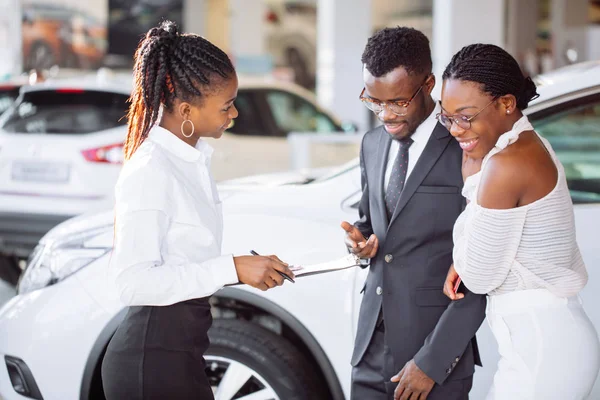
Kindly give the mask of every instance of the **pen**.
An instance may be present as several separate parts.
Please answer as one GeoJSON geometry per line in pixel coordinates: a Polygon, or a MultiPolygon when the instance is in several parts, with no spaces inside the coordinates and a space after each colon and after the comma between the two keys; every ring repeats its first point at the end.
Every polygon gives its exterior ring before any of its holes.
{"type": "MultiPolygon", "coordinates": [[[[293,283],[295,283],[295,281],[290,277],[282,272],[278,271],[277,271],[283,278],[293,283]]],[[[259,255],[256,251],[252,250],[251,249],[250,253],[255,256],[257,256],[259,255]]]]}

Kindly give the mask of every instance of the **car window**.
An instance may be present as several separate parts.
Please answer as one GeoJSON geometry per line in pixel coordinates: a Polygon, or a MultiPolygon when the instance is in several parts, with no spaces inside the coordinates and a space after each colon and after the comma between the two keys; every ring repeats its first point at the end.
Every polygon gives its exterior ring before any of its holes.
{"type": "Polygon", "coordinates": [[[120,126],[126,124],[125,114],[128,107],[127,101],[128,95],[110,92],[64,89],[27,92],[17,99],[15,106],[4,115],[0,121],[0,128],[7,132],[31,134],[83,134],[96,132],[120,126]]]}
{"type": "Polygon", "coordinates": [[[532,118],[532,122],[536,130],[550,142],[557,155],[564,167],[572,197],[574,203],[600,202],[600,97],[594,97],[559,106],[555,111],[538,119],[532,118]]]}
{"type": "Polygon", "coordinates": [[[234,119],[233,125],[229,130],[230,132],[238,134],[261,136],[265,136],[269,133],[264,129],[260,113],[258,110],[255,98],[250,92],[239,92],[237,97],[234,103],[236,108],[238,111],[238,117],[234,119]]]}
{"type": "Polygon", "coordinates": [[[8,110],[18,96],[19,92],[19,88],[11,86],[12,87],[4,87],[0,86],[0,114],[8,110]]]}
{"type": "Polygon", "coordinates": [[[317,110],[315,106],[303,98],[291,93],[280,91],[268,91],[266,94],[266,100],[272,112],[273,117],[278,128],[284,135],[291,132],[335,132],[341,130],[328,116],[317,110]]]}

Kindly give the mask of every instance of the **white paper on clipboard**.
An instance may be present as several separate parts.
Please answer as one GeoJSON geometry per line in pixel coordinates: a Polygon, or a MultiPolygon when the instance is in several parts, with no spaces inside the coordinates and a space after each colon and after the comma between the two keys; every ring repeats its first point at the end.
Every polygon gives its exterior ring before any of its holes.
{"type": "MultiPolygon", "coordinates": [[[[296,278],[341,270],[354,267],[361,265],[360,258],[353,254],[348,254],[347,256],[331,261],[322,263],[299,266],[289,266],[296,278]]],[[[225,285],[228,286],[232,286],[243,285],[239,282],[237,283],[225,285]]]]}
{"type": "Polygon", "coordinates": [[[322,263],[306,265],[292,266],[290,267],[296,278],[306,276],[336,271],[358,266],[360,265],[360,258],[353,254],[348,254],[348,255],[336,260],[322,263]]]}

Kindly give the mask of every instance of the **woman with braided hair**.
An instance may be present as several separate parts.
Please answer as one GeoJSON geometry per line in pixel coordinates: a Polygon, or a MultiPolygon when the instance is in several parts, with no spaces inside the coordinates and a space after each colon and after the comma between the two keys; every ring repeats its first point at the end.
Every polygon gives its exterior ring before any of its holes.
{"type": "Polygon", "coordinates": [[[109,344],[102,366],[103,385],[107,399],[213,399],[212,389],[204,372],[205,366],[203,355],[209,344],[207,333],[212,321],[208,297],[225,285],[241,282],[263,290],[283,284],[281,272],[294,277],[287,265],[275,257],[221,255],[222,215],[219,198],[209,168],[212,150],[203,138],[219,138],[238,113],[233,103],[237,94],[238,83],[234,67],[225,53],[205,39],[196,35],[179,33],[175,24],[167,21],[149,31],[135,53],[134,86],[128,117],[128,131],[125,147],[125,163],[115,189],[115,245],[109,271],[122,300],[128,307],[127,314],[109,344]]]}
{"type": "Polygon", "coordinates": [[[454,225],[454,264],[449,271],[443,292],[453,300],[459,301],[464,295],[454,292],[458,279],[472,292],[488,295],[487,319],[499,345],[500,361],[487,400],[562,399],[585,399],[591,391],[600,366],[600,350],[597,333],[584,311],[578,294],[587,282],[587,272],[576,241],[573,210],[564,170],[549,142],[537,134],[522,111],[537,94],[534,81],[524,77],[515,59],[504,50],[494,45],[474,44],[463,48],[454,56],[443,74],[442,111],[438,117],[456,139],[463,150],[464,195],[469,203],[454,225]]]}

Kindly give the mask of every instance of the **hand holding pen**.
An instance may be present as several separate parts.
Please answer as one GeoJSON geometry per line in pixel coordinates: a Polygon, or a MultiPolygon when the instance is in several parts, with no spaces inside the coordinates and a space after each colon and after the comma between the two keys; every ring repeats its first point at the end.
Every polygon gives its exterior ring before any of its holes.
{"type": "MultiPolygon", "coordinates": [[[[290,281],[291,283],[295,283],[294,279],[293,279],[285,273],[282,272],[278,270],[277,272],[286,280],[290,281]]],[[[259,256],[259,255],[256,251],[252,250],[251,249],[250,253],[255,256],[259,256]]],[[[281,261],[276,256],[272,256],[270,257],[274,257],[278,260],[281,261]]],[[[293,277],[293,274],[290,269],[290,273],[293,277]]],[[[287,264],[285,265],[289,267],[289,265],[287,264]]]]}
{"type": "Polygon", "coordinates": [[[243,283],[259,289],[265,291],[271,288],[282,285],[284,280],[284,274],[291,280],[294,275],[290,269],[288,264],[283,262],[277,256],[254,256],[242,256],[234,257],[234,262],[239,281],[243,283]]]}

